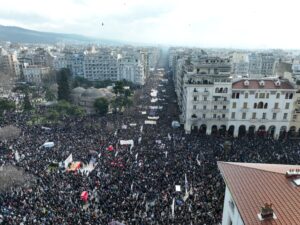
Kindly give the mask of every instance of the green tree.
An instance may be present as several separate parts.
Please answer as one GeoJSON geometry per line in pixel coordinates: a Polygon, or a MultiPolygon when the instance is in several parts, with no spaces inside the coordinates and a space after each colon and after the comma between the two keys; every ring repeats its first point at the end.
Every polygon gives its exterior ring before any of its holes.
{"type": "Polygon", "coordinates": [[[6,99],[2,99],[4,98],[0,99],[0,115],[1,115],[6,111],[11,111],[15,110],[16,107],[14,102],[10,100],[6,99]]]}
{"type": "Polygon", "coordinates": [[[58,93],[58,100],[63,100],[70,101],[70,89],[69,82],[71,74],[69,69],[64,68],[60,70],[57,75],[58,93]]]}
{"type": "Polygon", "coordinates": [[[109,105],[109,101],[108,103],[107,99],[103,98],[97,98],[94,103],[94,107],[97,113],[102,116],[106,114],[107,114],[109,105]]]}
{"type": "Polygon", "coordinates": [[[117,81],[115,84],[114,89],[113,87],[114,93],[118,95],[119,94],[123,94],[124,92],[124,83],[121,81],[117,81]]]}
{"type": "Polygon", "coordinates": [[[56,98],[55,94],[52,92],[54,91],[52,91],[48,88],[46,88],[45,97],[46,100],[49,101],[54,101],[56,98]]]}
{"type": "Polygon", "coordinates": [[[30,102],[29,95],[27,91],[25,94],[23,105],[23,109],[26,111],[28,111],[32,109],[33,108],[30,102]]]}

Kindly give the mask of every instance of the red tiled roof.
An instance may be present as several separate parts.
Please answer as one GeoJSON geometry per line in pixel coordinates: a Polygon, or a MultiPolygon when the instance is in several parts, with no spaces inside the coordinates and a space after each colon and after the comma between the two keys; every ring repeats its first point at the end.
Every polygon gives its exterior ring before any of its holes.
{"type": "Polygon", "coordinates": [[[296,187],[291,180],[285,177],[285,172],[290,169],[300,169],[300,166],[294,165],[265,164],[243,163],[218,162],[218,166],[224,178],[224,180],[232,195],[232,196],[245,225],[296,225],[300,224],[300,187],[296,187]],[[277,218],[275,219],[260,221],[257,214],[260,214],[260,208],[266,203],[272,203],[274,212],[277,218]]]}
{"type": "Polygon", "coordinates": [[[262,80],[248,80],[249,84],[248,86],[245,86],[244,83],[247,79],[243,79],[235,82],[233,82],[232,87],[234,89],[294,89],[293,85],[288,81],[284,80],[282,80],[280,81],[280,85],[278,86],[275,85],[276,80],[263,80],[264,82],[264,86],[260,86],[259,83],[262,80]]]}

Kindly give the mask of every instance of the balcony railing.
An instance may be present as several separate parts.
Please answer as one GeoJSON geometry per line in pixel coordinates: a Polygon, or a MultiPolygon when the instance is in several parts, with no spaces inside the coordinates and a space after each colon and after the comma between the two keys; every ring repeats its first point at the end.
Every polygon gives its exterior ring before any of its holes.
{"type": "Polygon", "coordinates": [[[272,112],[275,113],[279,113],[281,110],[278,108],[272,108],[272,112]]]}
{"type": "Polygon", "coordinates": [[[214,113],[228,113],[229,111],[229,109],[212,109],[211,112],[214,113]]]}

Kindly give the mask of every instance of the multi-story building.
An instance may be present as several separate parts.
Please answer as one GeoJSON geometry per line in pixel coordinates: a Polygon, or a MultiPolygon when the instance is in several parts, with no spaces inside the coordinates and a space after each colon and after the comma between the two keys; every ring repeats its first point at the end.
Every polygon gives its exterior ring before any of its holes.
{"type": "Polygon", "coordinates": [[[145,73],[143,64],[142,64],[140,59],[136,56],[132,55],[128,56],[126,56],[119,59],[118,62],[118,76],[120,80],[124,79],[140,85],[144,85],[145,81],[145,73]]]}
{"type": "Polygon", "coordinates": [[[242,75],[240,76],[248,75],[249,73],[249,58],[247,53],[240,53],[236,52],[234,53],[233,53],[231,61],[232,65],[232,74],[237,75],[242,75]]]}
{"type": "Polygon", "coordinates": [[[299,215],[300,200],[299,189],[300,181],[299,165],[293,165],[271,164],[249,163],[218,162],[218,167],[222,176],[226,186],[223,210],[222,225],[261,225],[265,224],[274,225],[286,225],[299,224],[299,215]]]}
{"type": "Polygon", "coordinates": [[[0,71],[11,76],[13,80],[20,77],[20,72],[19,63],[17,59],[17,57],[15,53],[9,53],[3,49],[1,47],[0,50],[0,71]]]}
{"type": "Polygon", "coordinates": [[[181,112],[180,119],[182,124],[184,123],[185,130],[188,134],[192,129],[197,130],[199,129],[203,132],[211,133],[217,131],[217,127],[226,127],[226,122],[228,121],[229,109],[229,101],[231,94],[231,88],[230,72],[231,68],[229,59],[224,59],[216,57],[199,58],[198,62],[194,62],[189,65],[188,69],[183,76],[182,90],[179,98],[182,102],[180,106],[181,112]]]}
{"type": "Polygon", "coordinates": [[[41,84],[43,80],[44,79],[48,76],[50,75],[50,67],[46,67],[34,65],[30,65],[24,68],[23,67],[23,72],[24,78],[26,82],[29,82],[37,84],[41,84]]]}
{"type": "Polygon", "coordinates": [[[118,64],[117,66],[118,59],[116,55],[112,54],[112,52],[107,50],[102,49],[101,51],[97,52],[89,52],[85,54],[84,59],[84,77],[89,80],[93,81],[102,80],[110,80],[115,81],[119,80],[118,77],[118,64]]]}
{"type": "Polygon", "coordinates": [[[293,106],[295,98],[295,94],[297,90],[290,81],[281,79],[242,79],[232,83],[232,93],[229,112],[230,116],[228,123],[228,133],[235,136],[242,135],[247,133],[253,134],[257,132],[266,133],[276,138],[281,134],[289,130],[289,123],[292,118],[293,106]]]}
{"type": "Polygon", "coordinates": [[[249,54],[249,73],[250,77],[259,76],[263,77],[273,75],[274,73],[274,68],[276,60],[273,54],[269,53],[253,53],[249,54]]]}

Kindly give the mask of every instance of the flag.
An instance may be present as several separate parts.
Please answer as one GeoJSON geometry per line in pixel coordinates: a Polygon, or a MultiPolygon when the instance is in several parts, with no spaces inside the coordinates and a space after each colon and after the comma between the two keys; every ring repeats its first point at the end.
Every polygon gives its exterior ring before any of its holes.
{"type": "Polygon", "coordinates": [[[138,152],[135,157],[136,161],[138,157],[138,152]]]}
{"type": "Polygon", "coordinates": [[[187,175],[185,173],[185,186],[186,194],[188,191],[188,184],[187,175]]]}
{"type": "Polygon", "coordinates": [[[175,198],[173,198],[173,201],[171,206],[172,216],[174,219],[175,215],[175,198]]]}
{"type": "Polygon", "coordinates": [[[20,156],[17,150],[15,153],[15,159],[18,163],[20,160],[20,156]]]}
{"type": "Polygon", "coordinates": [[[169,142],[171,140],[171,136],[168,132],[168,136],[169,142]]]}
{"type": "Polygon", "coordinates": [[[67,168],[69,164],[73,162],[72,154],[72,152],[64,162],[65,169],[66,168],[67,168]]]}

